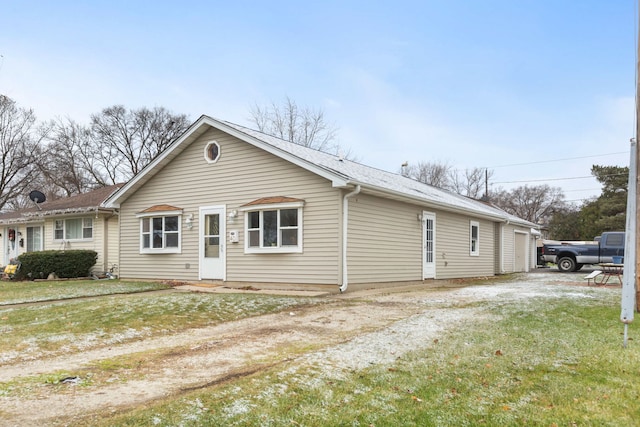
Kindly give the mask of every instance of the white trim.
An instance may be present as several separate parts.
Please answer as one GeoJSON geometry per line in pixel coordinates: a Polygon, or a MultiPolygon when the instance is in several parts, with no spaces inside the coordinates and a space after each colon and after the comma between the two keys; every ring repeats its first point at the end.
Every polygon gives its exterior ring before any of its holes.
{"type": "MultiPolygon", "coordinates": [[[[254,205],[254,209],[244,210],[244,254],[250,254],[299,253],[303,253],[303,209],[301,205],[297,206],[287,206],[292,204],[265,204],[267,205],[254,205]],[[297,209],[298,221],[298,244],[295,246],[291,245],[283,246],[280,241],[280,226],[277,227],[279,246],[271,247],[253,247],[249,245],[249,220],[248,215],[252,212],[261,212],[274,210],[279,212],[284,209],[297,209]],[[256,208],[259,206],[263,206],[263,208],[256,208]]],[[[263,228],[261,222],[259,231],[261,246],[263,239],[263,228]]],[[[279,225],[280,218],[278,214],[277,220],[279,225]]]]}
{"type": "Polygon", "coordinates": [[[137,213],[136,216],[138,218],[148,217],[167,216],[178,216],[183,214],[183,209],[179,209],[177,210],[155,211],[151,212],[137,213]]]}
{"type": "Polygon", "coordinates": [[[24,240],[25,238],[24,246],[25,252],[29,252],[28,243],[28,232],[29,228],[34,229],[40,229],[40,241],[39,248],[31,250],[31,252],[43,251],[44,247],[45,233],[44,224],[29,224],[25,226],[25,233],[24,240]]]}
{"type": "MultiPolygon", "coordinates": [[[[142,254],[154,255],[159,254],[178,254],[182,253],[181,249],[182,237],[183,233],[182,226],[182,213],[177,213],[177,211],[171,211],[167,215],[166,211],[160,211],[151,213],[153,212],[135,215],[139,220],[139,253],[142,254]],[[177,247],[153,248],[153,228],[150,220],[149,244],[150,248],[143,248],[143,219],[148,218],[163,218],[163,224],[165,217],[169,217],[172,216],[177,216],[178,228],[177,232],[178,236],[178,243],[177,247]]],[[[163,243],[165,238],[163,234],[163,243]]]]}
{"type": "Polygon", "coordinates": [[[277,209],[287,209],[300,208],[304,207],[304,200],[299,202],[294,202],[272,203],[268,203],[256,205],[251,205],[245,206],[238,208],[238,211],[243,212],[260,210],[277,209]]]}
{"type": "Polygon", "coordinates": [[[480,222],[471,220],[469,223],[469,255],[476,257],[480,255],[480,222]],[[473,234],[473,230],[474,226],[477,230],[477,234],[475,243],[475,247],[474,249],[473,234]]]}
{"type": "Polygon", "coordinates": [[[204,158],[207,163],[212,164],[216,163],[220,158],[222,153],[221,152],[221,147],[219,143],[215,140],[211,140],[206,143],[204,149],[204,158]],[[208,156],[208,150],[211,145],[216,145],[218,148],[218,154],[216,158],[211,160],[208,156]]]}
{"type": "Polygon", "coordinates": [[[513,271],[516,272],[516,259],[517,245],[516,234],[524,235],[526,239],[525,240],[525,255],[524,253],[525,261],[525,272],[529,272],[531,270],[530,257],[530,233],[519,230],[514,229],[514,239],[513,246],[514,250],[513,259],[513,271]]]}
{"type": "Polygon", "coordinates": [[[436,213],[429,211],[423,211],[421,216],[422,228],[422,239],[421,243],[422,247],[422,279],[436,279],[437,274],[436,253],[436,229],[437,225],[436,220],[436,213]],[[427,218],[432,219],[433,223],[432,234],[433,232],[432,241],[433,246],[432,251],[433,258],[431,263],[427,263],[426,254],[427,256],[426,237],[426,230],[427,218]],[[427,269],[427,264],[432,264],[433,271],[427,269]]]}
{"type": "Polygon", "coordinates": [[[198,276],[199,280],[219,280],[226,281],[227,263],[227,259],[226,255],[227,249],[226,243],[227,243],[226,227],[227,213],[225,205],[216,205],[214,206],[207,206],[199,207],[198,230],[198,276]],[[210,214],[211,213],[219,213],[220,217],[219,230],[220,255],[222,266],[222,278],[203,278],[203,267],[202,265],[204,257],[204,234],[205,226],[204,221],[205,215],[210,214]]]}
{"type": "MultiPolygon", "coordinates": [[[[94,240],[95,230],[95,222],[91,216],[73,216],[71,217],[54,218],[52,222],[53,222],[52,233],[52,241],[56,243],[69,242],[89,242],[94,240]],[[91,229],[92,231],[92,236],[89,238],[80,237],[82,238],[66,238],[67,231],[67,227],[66,222],[70,220],[82,220],[81,229],[81,233],[84,234],[84,219],[90,219],[92,223],[91,229]],[[56,221],[62,221],[63,223],[62,234],[63,232],[63,238],[61,239],[56,238],[56,221]]],[[[21,224],[26,226],[28,224],[21,224]]]]}

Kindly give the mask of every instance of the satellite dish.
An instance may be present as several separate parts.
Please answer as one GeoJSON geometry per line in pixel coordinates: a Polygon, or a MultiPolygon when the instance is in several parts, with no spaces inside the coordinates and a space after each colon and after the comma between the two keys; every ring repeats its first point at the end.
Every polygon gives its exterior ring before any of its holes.
{"type": "Polygon", "coordinates": [[[46,196],[41,192],[37,190],[34,190],[29,193],[29,196],[30,200],[34,202],[39,209],[40,209],[39,203],[46,201],[46,196]]]}

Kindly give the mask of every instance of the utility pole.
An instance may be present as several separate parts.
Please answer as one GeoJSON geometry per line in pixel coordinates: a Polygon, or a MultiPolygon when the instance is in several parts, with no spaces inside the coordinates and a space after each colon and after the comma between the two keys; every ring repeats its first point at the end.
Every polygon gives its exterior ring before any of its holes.
{"type": "Polygon", "coordinates": [[[487,201],[489,201],[489,181],[488,172],[488,168],[485,168],[485,196],[487,201]]]}
{"type": "MultiPolygon", "coordinates": [[[[635,242],[636,248],[635,253],[636,257],[635,262],[635,270],[636,280],[635,284],[636,296],[636,302],[635,307],[637,312],[640,305],[640,296],[638,282],[638,277],[639,265],[638,254],[640,254],[640,233],[639,210],[638,201],[640,198],[640,184],[638,180],[637,168],[640,163],[640,151],[638,148],[640,133],[640,85],[638,81],[640,74],[640,33],[638,33],[636,42],[637,46],[636,59],[636,100],[635,104],[636,110],[636,122],[635,145],[636,143],[635,158],[636,173],[635,180],[635,206],[636,210],[634,214],[635,216],[635,242]]],[[[640,8],[636,18],[639,24],[636,31],[640,28],[640,8]]],[[[633,190],[628,187],[629,194],[633,190]]],[[[640,0],[637,2],[640,6],[640,0]]],[[[631,185],[631,178],[629,182],[631,185]]]]}
{"type": "MultiPolygon", "coordinates": [[[[621,308],[620,320],[624,325],[624,334],[623,345],[626,349],[628,337],[628,326],[634,319],[634,314],[640,305],[638,290],[638,255],[640,251],[640,243],[638,238],[640,230],[638,203],[640,196],[640,186],[638,180],[638,168],[640,156],[638,147],[640,132],[640,85],[638,81],[640,74],[640,33],[638,33],[636,60],[636,103],[635,108],[636,121],[635,138],[631,139],[629,172],[628,185],[625,236],[625,245],[621,308]]],[[[640,12],[636,18],[640,19],[640,12]]]]}

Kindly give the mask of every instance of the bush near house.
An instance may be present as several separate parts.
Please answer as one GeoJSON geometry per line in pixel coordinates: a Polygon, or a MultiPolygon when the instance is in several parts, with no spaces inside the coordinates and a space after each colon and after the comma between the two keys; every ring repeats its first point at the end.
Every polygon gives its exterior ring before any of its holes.
{"type": "Polygon", "coordinates": [[[91,268],[95,265],[97,258],[97,252],[92,250],[69,250],[65,251],[40,251],[24,253],[17,258],[22,263],[17,275],[18,279],[39,279],[47,278],[49,274],[54,273],[60,278],[71,278],[86,277],[90,275],[91,268]]]}

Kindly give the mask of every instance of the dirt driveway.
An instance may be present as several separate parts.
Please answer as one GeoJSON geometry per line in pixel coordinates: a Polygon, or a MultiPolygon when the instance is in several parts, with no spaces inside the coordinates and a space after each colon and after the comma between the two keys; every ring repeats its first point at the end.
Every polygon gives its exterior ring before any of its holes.
{"type": "Polygon", "coordinates": [[[278,365],[287,370],[300,364],[321,364],[324,370],[357,369],[391,360],[406,352],[430,345],[444,331],[487,314],[479,308],[467,303],[479,301],[515,301],[532,296],[552,293],[555,285],[584,285],[583,275],[561,275],[549,270],[520,276],[517,280],[479,285],[445,288],[409,287],[393,291],[385,290],[349,292],[341,295],[327,295],[319,297],[331,299],[331,304],[320,304],[290,311],[250,318],[186,332],[59,357],[34,360],[26,363],[1,366],[0,382],[61,370],[72,372],[102,360],[144,352],[162,352],[162,360],[152,366],[146,366],[127,379],[119,378],[98,386],[78,387],[71,382],[56,387],[44,386],[36,388],[30,397],[0,396],[0,426],[70,425],[93,414],[107,414],[212,385],[278,365]],[[311,344],[310,350],[301,353],[300,348],[311,344]]]}

